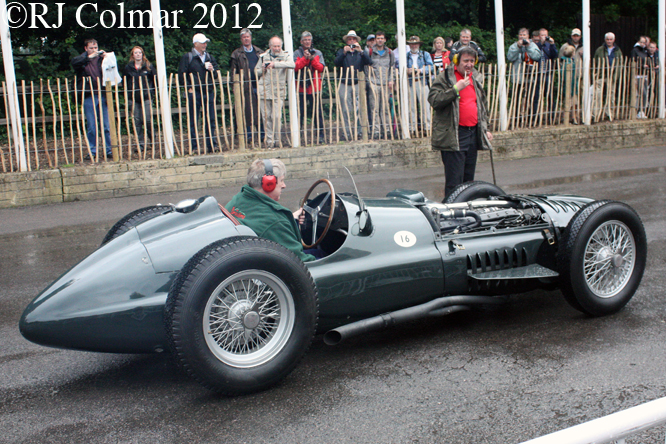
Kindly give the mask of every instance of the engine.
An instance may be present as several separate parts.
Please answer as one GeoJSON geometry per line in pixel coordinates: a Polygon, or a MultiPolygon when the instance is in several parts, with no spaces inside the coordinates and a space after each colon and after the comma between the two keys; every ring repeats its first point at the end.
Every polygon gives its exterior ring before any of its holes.
{"type": "Polygon", "coordinates": [[[427,206],[442,234],[481,231],[526,226],[547,223],[547,215],[536,206],[522,205],[517,202],[502,200],[484,200],[482,201],[473,201],[462,203],[446,204],[428,203],[427,206]]]}

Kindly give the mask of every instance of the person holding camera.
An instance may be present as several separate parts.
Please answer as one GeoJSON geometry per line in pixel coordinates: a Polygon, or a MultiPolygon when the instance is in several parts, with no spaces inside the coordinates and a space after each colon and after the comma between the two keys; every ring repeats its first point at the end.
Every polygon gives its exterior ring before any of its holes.
{"type": "Polygon", "coordinates": [[[275,137],[279,139],[281,132],[281,113],[287,93],[286,87],[288,70],[293,70],[295,65],[291,55],[282,49],[283,40],[278,36],[273,36],[269,41],[269,48],[265,53],[261,54],[255,68],[255,73],[258,84],[258,92],[265,133],[266,148],[271,149],[275,147],[275,137]]]}
{"type": "MultiPolygon", "coordinates": [[[[112,156],[111,138],[105,87],[103,79],[102,63],[107,54],[98,48],[98,42],[94,39],[87,39],[84,43],[84,52],[70,61],[76,73],[77,80],[77,92],[83,90],[85,96],[83,106],[86,123],[86,133],[92,157],[96,157],[97,149],[97,127],[103,125],[104,131],[103,143],[105,143],[106,156],[109,161],[112,156]],[[101,102],[102,116],[100,116],[100,100],[101,102]]],[[[86,155],[83,160],[89,160],[91,155],[86,155]]]]}
{"type": "Polygon", "coordinates": [[[508,50],[506,56],[507,61],[513,63],[512,74],[514,82],[521,83],[528,72],[528,67],[532,67],[540,61],[542,56],[541,51],[537,44],[530,40],[529,31],[527,28],[521,28],[518,33],[518,40],[511,45],[508,50]],[[526,65],[523,67],[523,62],[526,65]]]}
{"type": "Polygon", "coordinates": [[[359,38],[354,30],[350,30],[347,35],[342,37],[346,45],[337,52],[334,62],[336,66],[342,69],[341,74],[342,78],[338,94],[342,103],[343,139],[350,141],[354,139],[352,127],[357,127],[355,131],[360,132],[360,123],[352,125],[352,120],[355,120],[355,111],[358,107],[359,90],[358,87],[358,73],[364,71],[366,66],[372,66],[373,63],[369,56],[359,44],[359,38]]]}
{"type": "Polygon", "coordinates": [[[184,54],[180,61],[178,73],[180,82],[187,89],[190,117],[190,135],[192,143],[192,149],[198,150],[197,128],[198,116],[201,112],[203,104],[207,104],[203,116],[203,129],[208,153],[216,151],[218,146],[215,136],[215,126],[216,118],[214,85],[216,73],[219,69],[218,62],[206,51],[209,40],[203,33],[198,33],[193,36],[193,46],[192,50],[184,54]]]}
{"type": "MultiPolygon", "coordinates": [[[[299,102],[299,123],[303,124],[304,117],[311,117],[313,124],[317,124],[320,145],[325,142],[323,120],[323,109],[316,110],[314,104],[314,94],[320,95],[322,84],[322,75],[325,65],[323,53],[313,47],[313,39],[312,34],[308,31],[304,31],[301,35],[300,43],[302,45],[294,51],[295,65],[295,72],[301,72],[298,82],[299,102]]],[[[305,126],[302,130],[306,131],[305,126]]]]}

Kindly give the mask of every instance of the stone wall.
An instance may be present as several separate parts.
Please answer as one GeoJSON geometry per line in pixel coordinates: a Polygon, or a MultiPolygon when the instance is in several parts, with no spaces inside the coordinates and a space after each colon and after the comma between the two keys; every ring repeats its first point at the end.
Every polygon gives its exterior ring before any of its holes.
{"type": "MultiPolygon", "coordinates": [[[[248,165],[253,159],[267,156],[281,158],[288,168],[291,178],[315,178],[328,175],[334,176],[343,175],[345,166],[355,174],[396,169],[428,168],[441,165],[439,154],[431,150],[429,138],[413,140],[347,144],[267,151],[226,152],[221,155],[216,155],[136,162],[106,163],[21,173],[0,174],[0,208],[159,193],[243,184],[248,165]]],[[[511,131],[496,134],[493,144],[495,160],[558,155],[597,150],[666,145],[666,121],[643,120],[599,124],[589,127],[577,126],[511,131]]],[[[488,153],[482,153],[480,161],[488,161],[488,153]]]]}

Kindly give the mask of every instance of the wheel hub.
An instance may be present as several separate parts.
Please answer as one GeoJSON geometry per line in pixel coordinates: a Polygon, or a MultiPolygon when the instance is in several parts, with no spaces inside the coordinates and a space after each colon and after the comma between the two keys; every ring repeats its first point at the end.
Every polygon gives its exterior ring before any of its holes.
{"type": "Polygon", "coordinates": [[[618,268],[622,267],[625,261],[622,255],[620,254],[614,254],[611,260],[613,267],[618,268]]]}
{"type": "Polygon", "coordinates": [[[250,311],[252,307],[251,303],[247,300],[236,301],[230,308],[229,311],[229,319],[234,321],[241,322],[245,325],[244,316],[246,313],[250,311]]]}
{"type": "Polygon", "coordinates": [[[243,315],[243,324],[246,329],[254,329],[258,326],[260,322],[260,318],[258,313],[255,311],[249,311],[243,315]]]}

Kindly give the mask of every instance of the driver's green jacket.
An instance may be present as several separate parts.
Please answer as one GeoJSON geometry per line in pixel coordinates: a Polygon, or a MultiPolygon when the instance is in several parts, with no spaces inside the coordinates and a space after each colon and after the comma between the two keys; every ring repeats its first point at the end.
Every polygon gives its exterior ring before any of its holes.
{"type": "Polygon", "coordinates": [[[304,253],[299,229],[291,211],[274,200],[252,188],[248,185],[244,185],[239,193],[230,200],[225,207],[244,225],[250,228],[260,237],[271,240],[289,249],[300,259],[305,262],[315,260],[314,256],[304,253]]]}

